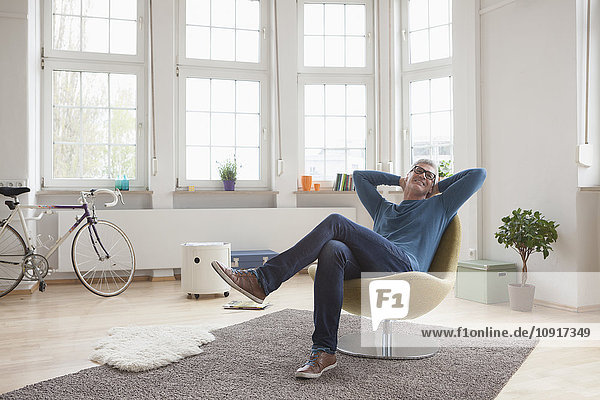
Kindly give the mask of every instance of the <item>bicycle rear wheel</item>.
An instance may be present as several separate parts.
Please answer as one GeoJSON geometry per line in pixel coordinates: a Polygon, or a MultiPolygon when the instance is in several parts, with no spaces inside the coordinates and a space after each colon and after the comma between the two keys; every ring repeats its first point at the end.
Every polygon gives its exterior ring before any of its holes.
{"type": "Polygon", "coordinates": [[[81,283],[89,290],[98,295],[106,297],[114,296],[123,292],[132,282],[135,270],[135,256],[132,244],[124,232],[116,225],[108,221],[100,220],[94,222],[88,222],[78,230],[74,238],[72,248],[72,261],[74,270],[81,283]]]}
{"type": "MultiPolygon", "coordinates": [[[[27,253],[25,242],[19,233],[11,225],[7,225],[0,237],[0,298],[13,290],[20,282],[23,278],[24,274],[22,263],[24,257],[27,253]]],[[[4,225],[0,223],[0,231],[2,231],[4,225]]]]}

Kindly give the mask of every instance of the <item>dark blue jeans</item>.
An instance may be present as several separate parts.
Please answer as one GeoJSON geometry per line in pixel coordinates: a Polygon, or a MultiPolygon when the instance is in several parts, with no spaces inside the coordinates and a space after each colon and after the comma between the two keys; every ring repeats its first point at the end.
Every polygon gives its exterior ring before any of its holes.
{"type": "Polygon", "coordinates": [[[371,230],[354,222],[339,214],[331,214],[294,246],[270,260],[256,270],[256,274],[267,295],[277,289],[285,281],[318,258],[318,266],[314,284],[314,321],[315,329],[312,336],[313,348],[321,348],[331,353],[335,353],[337,346],[337,334],[343,298],[343,280],[360,278],[360,272],[403,272],[412,270],[408,256],[393,243],[371,230]]]}

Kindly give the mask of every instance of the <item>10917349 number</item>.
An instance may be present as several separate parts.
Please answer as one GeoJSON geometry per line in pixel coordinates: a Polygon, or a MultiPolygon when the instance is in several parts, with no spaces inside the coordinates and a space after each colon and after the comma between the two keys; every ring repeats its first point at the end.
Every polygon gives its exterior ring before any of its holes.
{"type": "Polygon", "coordinates": [[[561,327],[557,328],[549,327],[535,327],[532,331],[534,332],[533,336],[540,338],[550,338],[554,337],[561,338],[561,337],[568,338],[575,338],[577,337],[586,338],[590,337],[591,333],[591,329],[586,327],[587,328],[577,328],[561,327]]]}

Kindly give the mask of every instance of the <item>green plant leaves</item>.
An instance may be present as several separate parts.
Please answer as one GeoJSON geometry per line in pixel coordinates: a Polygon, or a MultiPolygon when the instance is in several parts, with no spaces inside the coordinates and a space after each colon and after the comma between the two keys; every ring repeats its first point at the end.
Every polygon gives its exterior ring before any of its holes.
{"type": "Polygon", "coordinates": [[[229,180],[236,181],[237,177],[237,170],[238,166],[235,159],[233,161],[228,158],[225,162],[219,163],[218,171],[220,176],[223,181],[229,180]]]}
{"type": "Polygon", "coordinates": [[[502,218],[503,225],[500,226],[495,234],[495,237],[499,244],[503,244],[505,248],[512,247],[520,254],[524,262],[527,260],[530,254],[537,252],[543,253],[544,259],[548,257],[549,253],[553,248],[549,245],[558,239],[558,234],[556,228],[560,225],[547,219],[538,211],[518,209],[513,210],[510,215],[502,218]]]}

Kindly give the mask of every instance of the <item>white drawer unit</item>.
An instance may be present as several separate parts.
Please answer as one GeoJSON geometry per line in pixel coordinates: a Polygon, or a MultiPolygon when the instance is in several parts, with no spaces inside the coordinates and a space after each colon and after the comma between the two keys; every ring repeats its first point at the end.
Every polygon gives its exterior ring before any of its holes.
{"type": "Polygon", "coordinates": [[[181,290],[189,295],[193,295],[198,299],[200,294],[214,294],[223,293],[226,298],[229,294],[230,286],[215,272],[211,265],[212,261],[216,260],[227,266],[230,266],[231,261],[231,243],[225,242],[191,242],[182,244],[181,285],[181,290]]]}

